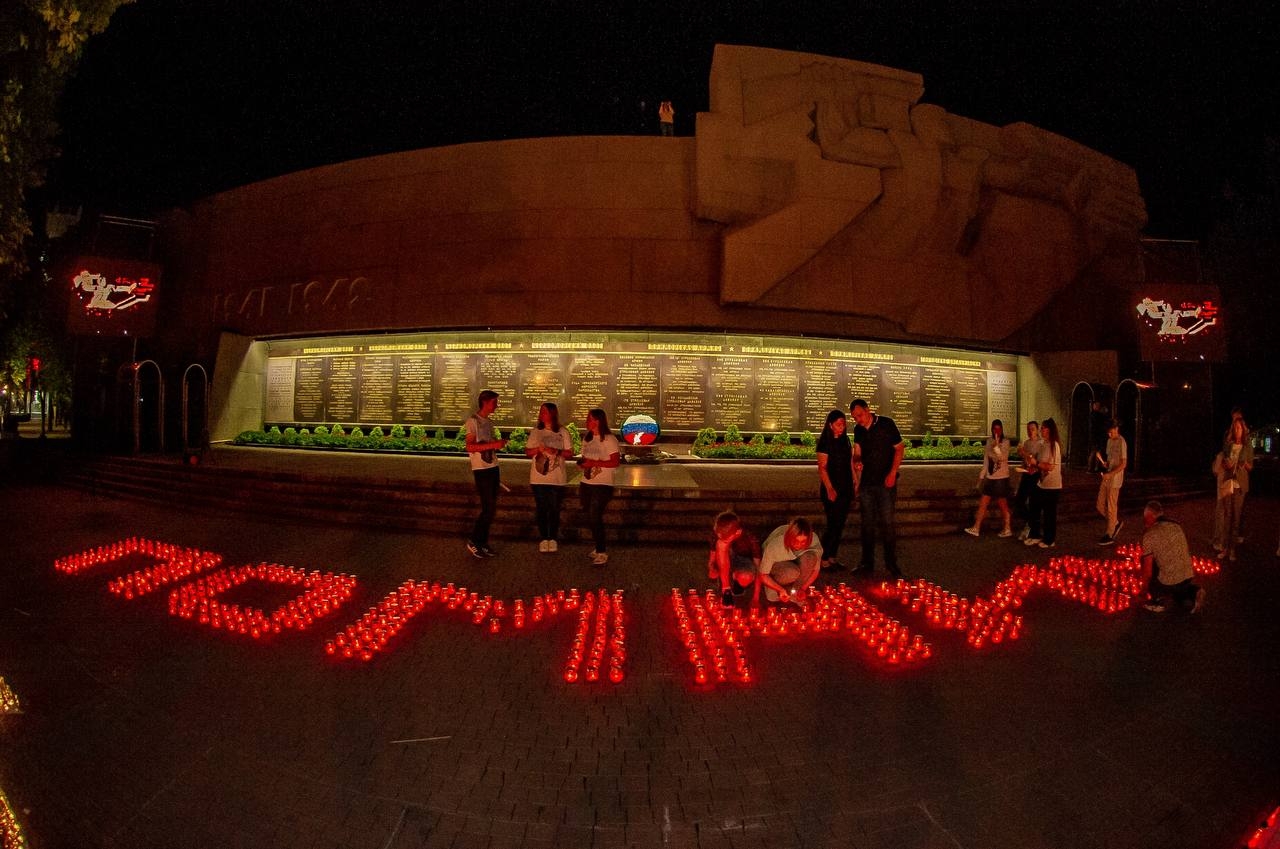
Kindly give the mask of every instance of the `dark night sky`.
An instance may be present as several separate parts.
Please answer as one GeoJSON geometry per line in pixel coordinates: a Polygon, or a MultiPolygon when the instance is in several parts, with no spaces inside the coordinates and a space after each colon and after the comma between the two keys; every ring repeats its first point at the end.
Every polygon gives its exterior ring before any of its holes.
{"type": "Polygon", "coordinates": [[[63,103],[64,156],[52,173],[51,197],[127,214],[146,214],[220,190],[306,167],[399,150],[500,138],[637,132],[637,101],[664,96],[677,104],[679,134],[691,134],[693,113],[707,107],[707,80],[713,43],[722,41],[841,56],[923,73],[928,101],[953,113],[995,124],[1025,121],[1067,136],[1135,167],[1150,209],[1152,236],[1195,238],[1203,234],[1209,201],[1225,179],[1246,193],[1257,181],[1263,136],[1280,134],[1280,15],[1267,4],[1250,2],[1053,4],[964,2],[859,4],[738,0],[542,2],[298,2],[294,0],[143,0],[118,11],[108,31],[93,41],[63,103]]]}

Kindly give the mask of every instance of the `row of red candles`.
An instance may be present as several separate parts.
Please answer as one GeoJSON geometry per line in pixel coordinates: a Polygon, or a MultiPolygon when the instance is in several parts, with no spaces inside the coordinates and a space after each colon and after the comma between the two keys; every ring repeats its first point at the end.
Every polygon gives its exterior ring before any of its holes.
{"type": "MultiPolygon", "coordinates": [[[[54,568],[71,575],[133,554],[157,558],[161,562],[108,582],[109,590],[128,599],[143,596],[165,585],[207,573],[169,593],[169,613],[217,628],[258,637],[290,629],[303,630],[350,599],[356,580],[352,575],[310,572],[270,563],[208,572],[222,561],[219,554],[136,537],[58,559],[54,568]],[[304,587],[303,593],[268,616],[260,609],[218,602],[221,593],[252,580],[304,587]]],[[[843,584],[812,592],[803,610],[722,608],[715,593],[688,590],[687,603],[678,590],[671,591],[678,626],[698,683],[728,680],[730,664],[738,681],[750,681],[753,673],[742,643],[747,636],[784,636],[789,633],[847,631],[891,664],[927,659],[933,650],[918,634],[912,640],[906,628],[843,584]]],[[[428,603],[441,602],[450,610],[463,609],[477,626],[487,624],[490,633],[499,634],[508,618],[516,629],[563,611],[580,610],[578,627],[564,675],[567,681],[599,679],[606,647],[610,650],[609,679],[622,680],[626,644],[621,591],[580,594],[577,588],[534,597],[527,610],[523,598],[511,603],[459,587],[409,580],[324,645],[328,654],[370,661],[412,617],[428,603]],[[609,613],[613,613],[613,634],[609,636],[609,613]]],[[[1024,620],[1014,612],[1034,587],[1044,587],[1108,613],[1128,609],[1143,591],[1139,575],[1140,547],[1121,546],[1116,559],[1092,560],[1073,556],[1052,558],[1047,566],[1021,565],[986,597],[963,598],[923,579],[879,584],[877,594],[896,599],[935,626],[967,633],[966,641],[973,648],[1019,638],[1024,620]]],[[[1214,560],[1193,559],[1197,574],[1214,574],[1221,568],[1214,560]]]]}

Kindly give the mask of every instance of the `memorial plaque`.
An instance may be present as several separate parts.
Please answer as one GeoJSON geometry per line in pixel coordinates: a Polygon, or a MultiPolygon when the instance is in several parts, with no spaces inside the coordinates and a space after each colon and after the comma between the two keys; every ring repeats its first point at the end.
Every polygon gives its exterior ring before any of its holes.
{"type": "Polygon", "coordinates": [[[582,425],[588,412],[594,408],[601,408],[609,412],[611,362],[604,355],[584,354],[576,354],[571,359],[568,392],[567,417],[562,411],[562,422],[572,421],[582,425]]]}
{"type": "Polygon", "coordinates": [[[293,421],[322,423],[327,421],[325,403],[327,383],[328,359],[323,357],[303,357],[296,360],[296,370],[293,421]]]}
{"type": "Polygon", "coordinates": [[[393,402],[395,367],[394,359],[391,355],[361,356],[359,368],[359,410],[357,421],[369,423],[388,424],[395,420],[393,402]]]}
{"type": "Polygon", "coordinates": [[[795,430],[799,421],[800,371],[800,360],[792,358],[766,358],[758,360],[756,370],[756,416],[752,429],[775,432],[795,430]]]}
{"type": "Polygon", "coordinates": [[[267,364],[266,386],[267,392],[264,422],[287,422],[296,421],[294,400],[295,396],[295,384],[296,362],[290,358],[269,360],[267,364]]]}
{"type": "MultiPolygon", "coordinates": [[[[985,372],[987,384],[988,416],[992,419],[1000,418],[1004,424],[1007,433],[1011,436],[1016,429],[1017,416],[1016,407],[1016,373],[1012,371],[1003,371],[989,370],[985,372]]],[[[1022,438],[1020,432],[1017,438],[1022,438]]]]}
{"type": "Polygon", "coordinates": [[[988,386],[985,372],[973,369],[955,369],[954,374],[954,433],[967,435],[990,431],[990,419],[995,417],[988,413],[988,386]]]}
{"type": "MultiPolygon", "coordinates": [[[[849,398],[849,403],[860,398],[869,402],[874,409],[889,403],[890,398],[882,395],[881,365],[858,362],[850,362],[845,365],[849,398]]],[[[843,409],[848,409],[846,404],[843,409]]]]}
{"type": "Polygon", "coordinates": [[[560,405],[562,421],[582,423],[591,407],[602,407],[616,424],[635,414],[654,415],[664,431],[691,433],[708,426],[721,430],[736,425],[745,432],[819,431],[830,409],[846,411],[852,398],[865,398],[875,412],[893,418],[904,435],[984,438],[991,418],[1002,418],[1011,433],[1017,428],[1016,357],[988,353],[983,360],[963,352],[874,343],[854,348],[814,344],[813,340],[764,337],[628,333],[558,334],[535,339],[520,333],[425,333],[329,343],[325,340],[270,342],[263,400],[267,422],[283,424],[423,425],[455,432],[475,409],[477,394],[486,387],[499,393],[501,401],[494,421],[505,428],[533,426],[539,405],[550,400],[560,405]]]}
{"type": "Polygon", "coordinates": [[[614,385],[615,411],[619,422],[625,421],[628,416],[639,414],[657,417],[659,412],[659,358],[652,355],[624,354],[615,354],[616,362],[614,385]]]}
{"type": "Polygon", "coordinates": [[[707,414],[707,359],[700,356],[670,356],[665,358],[662,368],[661,413],[660,422],[670,428],[696,430],[702,428],[709,418],[707,414]]]}
{"type": "Polygon", "coordinates": [[[434,356],[429,354],[404,354],[397,357],[395,377],[395,392],[393,405],[395,410],[395,422],[406,425],[427,425],[434,421],[431,399],[434,370],[434,356]]]}
{"type": "Polygon", "coordinates": [[[528,427],[535,427],[542,403],[555,403],[563,417],[565,410],[565,396],[564,355],[550,353],[519,354],[520,368],[520,390],[518,420],[528,427]]]}
{"type": "Polygon", "coordinates": [[[351,355],[339,355],[328,358],[328,391],[325,403],[325,418],[334,422],[351,423],[358,422],[359,368],[359,358],[351,355]]]}
{"type": "Polygon", "coordinates": [[[920,372],[920,385],[923,395],[923,424],[926,431],[935,435],[946,435],[954,432],[952,393],[954,369],[924,367],[920,372]]]}
{"type": "Polygon", "coordinates": [[[917,366],[903,365],[885,365],[880,369],[881,378],[880,407],[874,411],[892,418],[901,433],[924,433],[922,417],[919,412],[921,396],[920,370],[917,366]]]}
{"type": "Polygon", "coordinates": [[[705,426],[723,429],[731,425],[751,429],[756,419],[754,407],[755,383],[754,367],[757,361],[751,357],[723,356],[708,361],[709,399],[709,412],[705,426]]]}
{"type": "Polygon", "coordinates": [[[815,434],[820,433],[831,410],[835,408],[847,413],[848,401],[841,397],[840,384],[840,363],[834,360],[809,359],[802,362],[800,407],[801,415],[800,430],[808,430],[815,434]]]}
{"type": "Polygon", "coordinates": [[[476,399],[479,389],[473,392],[472,381],[474,355],[447,353],[437,356],[435,367],[437,379],[433,401],[436,423],[449,429],[450,436],[455,428],[461,427],[467,418],[475,411],[476,399]]]}
{"type": "Polygon", "coordinates": [[[499,394],[500,404],[491,417],[494,423],[502,427],[519,426],[522,422],[521,412],[518,408],[519,394],[519,369],[514,356],[507,353],[479,354],[477,366],[479,389],[474,393],[477,397],[481,389],[489,389],[499,394]]]}

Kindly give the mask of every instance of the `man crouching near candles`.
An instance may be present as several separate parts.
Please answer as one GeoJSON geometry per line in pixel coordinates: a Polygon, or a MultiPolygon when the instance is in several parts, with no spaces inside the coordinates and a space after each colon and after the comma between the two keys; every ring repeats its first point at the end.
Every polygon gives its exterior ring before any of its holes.
{"type": "Polygon", "coordinates": [[[1143,516],[1145,529],[1142,538],[1142,576],[1148,583],[1149,601],[1143,606],[1147,611],[1165,613],[1171,607],[1165,600],[1166,596],[1196,615],[1203,609],[1205,591],[1193,582],[1194,572],[1186,536],[1180,524],[1164,516],[1162,505],[1157,501],[1150,501],[1145,507],[1143,516]]]}
{"type": "Polygon", "coordinates": [[[711,545],[707,567],[709,580],[718,581],[722,596],[722,602],[725,607],[732,607],[735,603],[735,597],[742,594],[748,586],[754,586],[752,601],[753,606],[759,605],[761,583],[759,569],[762,556],[761,546],[757,537],[743,527],[738,516],[729,510],[719,514],[713,522],[711,545]]]}
{"type": "Polygon", "coordinates": [[[763,586],[767,600],[795,604],[803,609],[808,591],[820,573],[822,546],[807,518],[795,518],[789,524],[777,527],[765,540],[759,570],[759,579],[763,586]]]}

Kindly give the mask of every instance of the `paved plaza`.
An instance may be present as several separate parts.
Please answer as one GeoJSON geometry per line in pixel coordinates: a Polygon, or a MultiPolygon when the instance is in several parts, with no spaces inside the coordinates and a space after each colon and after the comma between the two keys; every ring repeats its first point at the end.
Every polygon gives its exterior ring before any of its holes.
{"type": "MultiPolygon", "coordinates": [[[[551,847],[856,847],[862,849],[969,847],[1234,847],[1280,799],[1280,617],[1276,614],[1280,504],[1262,497],[1252,501],[1241,559],[1203,580],[1209,599],[1203,615],[1104,612],[1045,590],[1026,595],[1021,638],[979,648],[875,592],[871,582],[844,577],[850,588],[930,641],[931,658],[893,665],[845,634],[793,634],[748,640],[754,681],[697,684],[672,612],[671,588],[704,587],[704,549],[616,546],[607,569],[590,567],[583,544],[541,555],[533,542],[508,542],[493,561],[472,560],[459,539],[271,523],[267,504],[255,520],[134,503],[52,486],[9,487],[0,496],[10,526],[0,567],[0,674],[21,700],[21,714],[0,715],[0,782],[32,847],[349,847],[355,849],[551,847]],[[136,555],[66,574],[53,569],[57,559],[136,535],[220,554],[222,568],[262,562],[356,576],[351,599],[309,628],[256,639],[169,615],[168,588],[132,599],[108,592],[107,581],[155,562],[136,555]],[[579,615],[565,611],[517,634],[508,620],[497,634],[438,603],[407,624],[370,663],[326,655],[324,644],[407,579],[448,582],[509,603],[565,588],[623,590],[627,655],[622,682],[564,680],[579,615]]],[[[968,598],[990,593],[1020,563],[1048,566],[1051,554],[1100,557],[1098,522],[1067,523],[1052,553],[989,536],[905,540],[900,558],[908,573],[968,598]]],[[[223,600],[272,609],[297,595],[297,588],[252,582],[227,591],[223,600]]],[[[1197,554],[1207,554],[1211,503],[1178,504],[1197,554]]],[[[1141,517],[1130,514],[1121,542],[1135,542],[1141,517]]]]}

